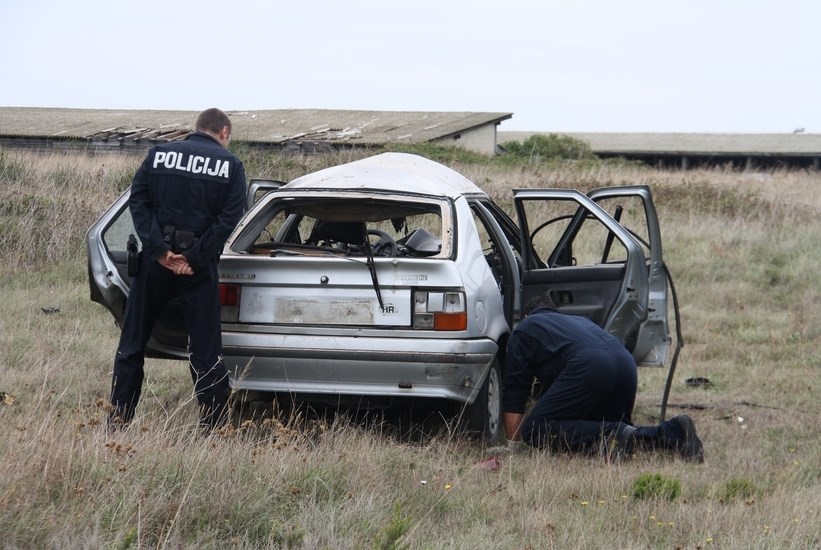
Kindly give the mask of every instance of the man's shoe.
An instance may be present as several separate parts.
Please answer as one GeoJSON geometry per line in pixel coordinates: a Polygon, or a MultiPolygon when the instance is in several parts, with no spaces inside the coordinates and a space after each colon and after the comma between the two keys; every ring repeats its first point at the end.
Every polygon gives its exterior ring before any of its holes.
{"type": "Polygon", "coordinates": [[[697,435],[694,421],[687,414],[670,418],[669,423],[679,431],[679,436],[673,442],[675,450],[679,453],[682,458],[688,461],[699,462],[704,462],[704,457],[703,444],[697,435]]]}
{"type": "Polygon", "coordinates": [[[629,459],[632,456],[636,440],[636,436],[638,431],[634,426],[625,425],[616,433],[616,443],[614,451],[614,457],[616,461],[621,461],[629,459]]]}
{"type": "Polygon", "coordinates": [[[600,449],[601,456],[608,462],[616,463],[628,460],[632,457],[633,452],[636,442],[638,430],[633,426],[626,424],[620,424],[618,428],[612,432],[602,440],[602,445],[600,449]]]}

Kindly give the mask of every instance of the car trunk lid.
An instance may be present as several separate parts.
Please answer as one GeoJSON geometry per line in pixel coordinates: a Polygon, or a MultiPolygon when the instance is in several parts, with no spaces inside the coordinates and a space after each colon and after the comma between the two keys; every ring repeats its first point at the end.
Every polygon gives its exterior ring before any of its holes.
{"type": "MultiPolygon", "coordinates": [[[[424,293],[427,300],[443,302],[448,291],[462,288],[461,280],[452,261],[375,258],[371,263],[380,289],[377,294],[368,259],[344,257],[299,257],[250,258],[243,255],[224,255],[220,263],[220,280],[224,287],[229,286],[240,289],[231,291],[233,303],[223,302],[223,321],[250,325],[264,324],[377,327],[412,327],[414,319],[416,295],[424,293]]],[[[439,307],[427,303],[426,307],[439,307]]]]}

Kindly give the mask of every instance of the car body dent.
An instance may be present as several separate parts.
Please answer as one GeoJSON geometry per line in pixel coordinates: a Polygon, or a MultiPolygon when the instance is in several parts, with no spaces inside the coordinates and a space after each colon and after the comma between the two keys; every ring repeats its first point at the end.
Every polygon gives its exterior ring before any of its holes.
{"type": "Polygon", "coordinates": [[[299,177],[281,188],[283,190],[333,190],[338,191],[375,189],[383,193],[402,195],[412,189],[414,194],[456,199],[472,193],[486,195],[479,187],[459,173],[443,165],[416,155],[401,153],[384,153],[356,161],[331,167],[299,177]]]}

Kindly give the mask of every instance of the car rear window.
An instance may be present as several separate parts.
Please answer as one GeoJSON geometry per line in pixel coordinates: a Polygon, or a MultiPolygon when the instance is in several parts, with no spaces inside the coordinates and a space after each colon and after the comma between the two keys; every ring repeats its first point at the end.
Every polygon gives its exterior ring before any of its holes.
{"type": "Polygon", "coordinates": [[[233,242],[231,248],[235,252],[268,256],[329,254],[352,256],[365,256],[369,253],[364,243],[368,242],[372,256],[431,258],[447,256],[450,250],[449,236],[453,231],[446,231],[449,221],[447,203],[437,200],[400,201],[375,198],[311,198],[277,197],[268,201],[263,208],[257,209],[241,233],[233,242]]]}

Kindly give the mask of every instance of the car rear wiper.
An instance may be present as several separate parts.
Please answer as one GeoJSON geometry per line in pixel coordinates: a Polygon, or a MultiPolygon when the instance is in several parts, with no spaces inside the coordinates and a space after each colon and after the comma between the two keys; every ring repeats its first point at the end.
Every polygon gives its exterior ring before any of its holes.
{"type": "Polygon", "coordinates": [[[380,309],[384,311],[384,305],[379,284],[374,262],[373,255],[369,240],[367,233],[364,234],[364,244],[368,267],[380,307],[380,309]]]}

